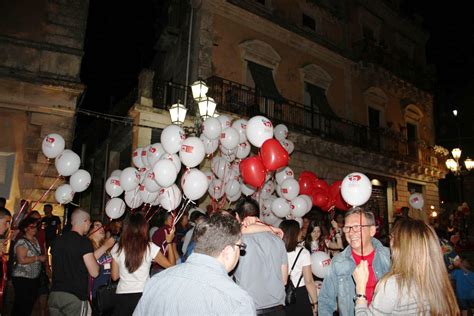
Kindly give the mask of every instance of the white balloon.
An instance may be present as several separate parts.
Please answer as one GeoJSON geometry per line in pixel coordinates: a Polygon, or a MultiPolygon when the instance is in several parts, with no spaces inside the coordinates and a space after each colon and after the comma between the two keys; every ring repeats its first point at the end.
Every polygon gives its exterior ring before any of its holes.
{"type": "Polygon", "coordinates": [[[414,193],[410,195],[409,200],[409,204],[415,209],[422,209],[424,205],[424,199],[421,193],[414,193]]]}
{"type": "Polygon", "coordinates": [[[243,195],[248,196],[253,195],[251,194],[255,193],[256,189],[251,186],[244,183],[242,183],[241,186],[241,191],[243,195]]]}
{"type": "Polygon", "coordinates": [[[239,134],[237,130],[231,127],[228,127],[223,130],[220,136],[220,141],[224,148],[231,150],[237,147],[239,143],[239,138],[240,140],[239,134]]]}
{"type": "Polygon", "coordinates": [[[154,168],[153,166],[153,171],[155,175],[155,181],[161,186],[165,188],[171,186],[175,181],[177,177],[177,172],[175,164],[170,160],[166,159],[162,159],[156,162],[154,168]]]}
{"type": "Polygon", "coordinates": [[[205,194],[209,187],[209,183],[205,174],[201,171],[197,169],[191,169],[186,171],[182,178],[181,187],[182,185],[183,192],[186,197],[191,200],[197,200],[201,198],[205,194]]]}
{"type": "Polygon", "coordinates": [[[166,152],[173,154],[179,151],[182,143],[186,137],[184,130],[180,127],[176,125],[168,125],[162,132],[160,137],[161,143],[166,152]]]}
{"type": "Polygon", "coordinates": [[[242,159],[246,158],[249,154],[251,150],[251,146],[249,142],[248,141],[244,141],[238,145],[236,155],[237,158],[242,159]]]}
{"type": "Polygon", "coordinates": [[[248,121],[244,119],[238,119],[233,122],[232,125],[233,128],[236,129],[239,134],[239,143],[243,143],[247,141],[246,130],[248,121]]]}
{"type": "Polygon", "coordinates": [[[274,131],[275,138],[280,141],[287,138],[288,134],[288,128],[283,124],[277,124],[279,125],[275,126],[274,131]]]}
{"type": "Polygon", "coordinates": [[[306,202],[307,208],[307,212],[309,212],[312,208],[313,204],[312,202],[312,198],[310,196],[306,195],[299,195],[299,197],[303,198],[306,202]]]}
{"type": "Polygon", "coordinates": [[[272,212],[278,217],[283,218],[287,216],[290,212],[290,205],[288,201],[283,198],[275,198],[277,199],[273,200],[271,208],[272,208],[272,212]]]}
{"type": "Polygon", "coordinates": [[[222,126],[220,121],[217,118],[211,117],[204,121],[202,125],[202,129],[203,135],[205,135],[207,139],[213,140],[217,140],[220,136],[222,130],[222,126]]]}
{"type": "Polygon", "coordinates": [[[139,176],[139,184],[143,184],[146,178],[146,175],[149,170],[151,170],[150,168],[144,167],[138,170],[139,176]]]}
{"type": "Polygon", "coordinates": [[[120,184],[120,178],[116,176],[111,176],[106,180],[105,187],[107,194],[113,198],[120,196],[124,191],[120,184]]]}
{"type": "Polygon", "coordinates": [[[276,184],[275,191],[277,193],[278,197],[283,197],[282,194],[281,190],[281,186],[278,184],[276,184]]]}
{"type": "Polygon", "coordinates": [[[172,211],[176,209],[180,204],[182,199],[182,194],[180,190],[176,184],[174,184],[170,186],[171,187],[161,189],[160,191],[159,200],[162,207],[168,211],[172,211]]]}
{"type": "Polygon", "coordinates": [[[273,214],[272,211],[272,202],[273,202],[275,198],[274,197],[270,197],[268,198],[263,200],[261,208],[261,214],[264,216],[268,216],[269,214],[273,214]]]}
{"type": "Polygon", "coordinates": [[[209,185],[208,192],[212,198],[216,199],[220,199],[224,194],[225,193],[224,184],[222,180],[216,178],[214,179],[213,179],[209,185]]]}
{"type": "Polygon", "coordinates": [[[231,119],[226,115],[219,115],[217,118],[221,124],[221,126],[222,130],[227,129],[225,128],[231,127],[231,119]]]}
{"type": "Polygon", "coordinates": [[[156,192],[160,190],[162,188],[161,187],[155,180],[155,175],[153,171],[154,170],[148,170],[145,175],[144,179],[143,184],[145,188],[148,192],[156,192]]]}
{"type": "Polygon", "coordinates": [[[63,184],[57,188],[55,194],[55,198],[58,203],[62,205],[67,204],[72,201],[74,196],[74,192],[72,188],[69,184],[63,184]]]}
{"type": "Polygon", "coordinates": [[[223,154],[222,157],[223,158],[228,162],[230,163],[231,162],[235,160],[236,156],[235,154],[231,154],[227,155],[228,154],[223,154]]]}
{"type": "Polygon", "coordinates": [[[132,167],[128,167],[123,170],[120,177],[120,183],[122,187],[125,191],[128,191],[133,190],[137,188],[140,182],[140,175],[137,169],[136,169],[132,167]]]}
{"type": "Polygon", "coordinates": [[[123,200],[119,198],[111,198],[107,203],[105,208],[106,214],[110,219],[115,219],[119,218],[124,214],[126,207],[126,206],[123,200]]]}
{"type": "Polygon", "coordinates": [[[277,223],[281,222],[279,218],[274,215],[273,212],[270,212],[269,214],[262,216],[261,220],[265,223],[272,226],[277,227],[277,223]]]}
{"type": "Polygon", "coordinates": [[[65,147],[65,141],[61,135],[54,133],[46,135],[42,142],[42,151],[44,155],[48,158],[55,158],[62,153],[65,147]]]}
{"type": "Polygon", "coordinates": [[[145,168],[150,168],[151,166],[151,165],[148,160],[147,156],[148,152],[151,147],[151,145],[146,145],[142,150],[141,155],[141,159],[143,164],[145,168]]]}
{"type": "Polygon", "coordinates": [[[119,169],[115,169],[117,170],[112,171],[110,175],[110,177],[116,177],[120,178],[120,176],[122,172],[123,171],[119,169]]]}
{"type": "MultiPolygon", "coordinates": [[[[230,181],[234,180],[238,181],[240,180],[240,176],[238,172],[234,169],[229,168],[229,170],[224,177],[224,183],[228,184],[230,181]]],[[[239,186],[240,188],[240,183],[239,186]]]]}
{"type": "Polygon", "coordinates": [[[136,188],[136,189],[128,191],[125,192],[124,198],[126,205],[132,209],[133,209],[137,208],[142,205],[143,202],[141,197],[139,193],[139,188],[136,188]]]}
{"type": "Polygon", "coordinates": [[[221,179],[224,178],[225,174],[227,174],[229,169],[229,162],[224,159],[224,158],[216,156],[212,159],[211,164],[211,169],[217,177],[221,179]]]}
{"type": "Polygon", "coordinates": [[[283,146],[288,153],[289,154],[291,154],[294,150],[294,143],[292,141],[287,139],[282,139],[284,140],[280,140],[281,145],[283,146]]]}
{"type": "Polygon", "coordinates": [[[69,182],[72,188],[75,192],[82,192],[86,190],[89,186],[91,181],[91,177],[88,171],[81,169],[80,169],[74,173],[71,177],[69,182]]]}
{"type": "Polygon", "coordinates": [[[286,179],[293,178],[294,180],[294,173],[292,169],[290,167],[286,166],[277,170],[276,174],[275,172],[275,177],[278,184],[282,184],[286,179]]]}
{"type": "Polygon", "coordinates": [[[206,175],[207,182],[208,180],[208,186],[210,183],[215,177],[211,170],[206,170],[205,172],[204,170],[204,174],[206,175]]]}
{"type": "Polygon", "coordinates": [[[264,184],[261,191],[261,195],[263,198],[267,198],[272,195],[275,190],[275,185],[274,181],[270,179],[264,184]]]}
{"type": "Polygon", "coordinates": [[[225,186],[225,192],[227,196],[235,196],[239,191],[240,193],[240,184],[237,180],[231,179],[225,186]]]}
{"type": "Polygon", "coordinates": [[[212,140],[208,138],[203,134],[201,134],[200,137],[204,147],[205,153],[209,155],[215,152],[217,149],[219,145],[219,138],[212,140]]]}
{"type": "Polygon", "coordinates": [[[256,147],[260,148],[265,141],[273,137],[273,126],[270,120],[265,117],[261,116],[253,116],[248,122],[246,131],[246,135],[249,142],[256,147]]]}
{"type": "Polygon", "coordinates": [[[65,149],[67,150],[63,150],[56,158],[55,161],[55,165],[59,175],[64,176],[70,176],[76,172],[79,169],[81,161],[79,156],[71,150],[65,149]]]}
{"type": "Polygon", "coordinates": [[[343,180],[341,186],[341,194],[343,198],[349,205],[354,206],[359,206],[365,204],[370,198],[372,191],[372,186],[371,182],[367,176],[361,173],[355,172],[347,175],[343,180]]]}
{"type": "Polygon", "coordinates": [[[297,180],[291,178],[287,178],[281,185],[281,191],[282,197],[283,197],[288,200],[292,200],[298,196],[299,192],[299,184],[297,180]]]}
{"type": "Polygon", "coordinates": [[[327,274],[329,271],[331,263],[331,260],[329,256],[326,252],[320,251],[316,251],[318,252],[314,252],[311,256],[311,262],[312,270],[313,274],[319,278],[325,278],[327,274]]]}
{"type": "Polygon", "coordinates": [[[190,137],[184,140],[180,148],[179,156],[183,164],[189,168],[197,167],[204,159],[205,155],[205,151],[204,146],[201,140],[197,137],[190,137]]]}
{"type": "Polygon", "coordinates": [[[227,155],[231,155],[236,153],[237,151],[237,147],[230,149],[225,148],[221,143],[219,146],[219,150],[220,150],[222,154],[227,155]]]}
{"type": "Polygon", "coordinates": [[[139,169],[143,168],[144,166],[141,156],[142,154],[142,148],[139,147],[134,150],[132,156],[132,161],[135,167],[139,169]]]}
{"type": "Polygon", "coordinates": [[[240,197],[241,195],[240,188],[239,190],[236,194],[232,196],[226,195],[227,200],[232,203],[233,202],[237,201],[240,197]]]}
{"type": "Polygon", "coordinates": [[[297,218],[303,217],[308,211],[308,207],[305,198],[301,197],[302,196],[297,196],[297,197],[292,200],[291,199],[290,206],[291,210],[290,211],[291,215],[292,215],[297,218]]]}
{"type": "Polygon", "coordinates": [[[147,204],[151,204],[158,198],[159,192],[160,191],[150,192],[147,190],[146,189],[144,185],[140,185],[139,188],[139,194],[143,202],[147,204]]]}
{"type": "Polygon", "coordinates": [[[154,165],[161,157],[161,156],[165,154],[166,152],[161,144],[162,143],[155,143],[149,146],[147,153],[147,159],[150,166],[154,166],[154,165]]]}
{"type": "Polygon", "coordinates": [[[166,153],[161,156],[161,160],[167,160],[172,161],[176,169],[177,173],[179,173],[181,169],[181,161],[178,155],[176,154],[172,154],[166,153]]]}

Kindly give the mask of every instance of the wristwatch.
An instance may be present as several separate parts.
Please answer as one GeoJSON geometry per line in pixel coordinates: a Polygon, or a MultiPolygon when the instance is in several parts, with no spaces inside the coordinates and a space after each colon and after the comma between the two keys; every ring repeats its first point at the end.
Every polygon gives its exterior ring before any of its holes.
{"type": "Polygon", "coordinates": [[[356,294],[353,299],[353,300],[355,303],[357,299],[362,298],[366,300],[367,302],[367,296],[363,294],[356,294]]]}

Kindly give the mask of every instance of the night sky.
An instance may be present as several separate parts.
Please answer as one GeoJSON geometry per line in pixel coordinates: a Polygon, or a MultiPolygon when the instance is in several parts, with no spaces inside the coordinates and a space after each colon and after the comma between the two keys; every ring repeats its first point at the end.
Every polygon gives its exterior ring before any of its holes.
{"type": "MultiPolygon", "coordinates": [[[[85,53],[82,66],[81,79],[87,86],[87,92],[82,107],[108,112],[112,104],[129,93],[137,83],[137,76],[141,68],[152,66],[155,52],[153,48],[165,19],[163,15],[167,0],[137,0],[131,3],[103,0],[101,1],[91,1],[85,44],[85,53]]],[[[437,122],[446,122],[446,128],[437,128],[438,143],[444,144],[449,150],[460,141],[460,145],[468,155],[474,158],[474,125],[471,121],[474,117],[474,82],[473,78],[474,64],[473,50],[474,40],[474,12],[454,3],[450,6],[446,2],[424,1],[405,1],[401,9],[408,15],[416,13],[424,18],[424,28],[431,34],[427,46],[427,60],[437,67],[437,80],[434,88],[437,122]],[[460,112],[457,122],[451,112],[455,107],[460,112]]]]}

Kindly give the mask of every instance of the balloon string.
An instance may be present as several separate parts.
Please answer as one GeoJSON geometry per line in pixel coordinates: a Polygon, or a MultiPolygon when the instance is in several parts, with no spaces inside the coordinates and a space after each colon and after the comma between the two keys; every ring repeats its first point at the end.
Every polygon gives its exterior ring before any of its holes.
{"type": "Polygon", "coordinates": [[[187,207],[190,203],[193,203],[195,206],[196,202],[195,204],[190,198],[185,204],[184,207],[182,207],[178,213],[178,216],[174,218],[173,226],[179,221],[185,212],[187,207]]]}
{"type": "Polygon", "coordinates": [[[146,219],[149,213],[152,208],[152,205],[150,204],[147,211],[146,211],[145,215],[145,219],[146,219]]]}
{"type": "MultiPolygon", "coordinates": [[[[23,211],[25,207],[28,203],[27,202],[31,197],[33,193],[33,190],[31,190],[28,196],[25,200],[25,202],[20,209],[20,210],[15,218],[13,222],[15,224],[19,217],[23,211]]],[[[47,158],[47,162],[40,173],[39,177],[42,178],[48,169],[50,164],[50,160],[51,159],[47,158]]]]}
{"type": "Polygon", "coordinates": [[[363,243],[363,238],[362,233],[363,235],[362,217],[362,212],[360,212],[360,231],[361,247],[361,252],[362,260],[364,260],[363,243]]]}

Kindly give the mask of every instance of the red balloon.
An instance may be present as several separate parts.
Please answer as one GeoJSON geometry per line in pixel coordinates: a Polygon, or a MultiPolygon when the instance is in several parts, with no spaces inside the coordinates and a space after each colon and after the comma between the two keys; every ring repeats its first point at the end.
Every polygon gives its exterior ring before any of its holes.
{"type": "Polygon", "coordinates": [[[285,150],[278,140],[272,138],[265,141],[262,145],[260,151],[260,155],[263,164],[268,171],[274,171],[280,168],[288,165],[289,156],[287,150],[285,150]]]}
{"type": "Polygon", "coordinates": [[[336,181],[330,186],[329,191],[330,198],[333,206],[334,204],[336,208],[340,210],[345,211],[349,209],[350,205],[346,203],[342,197],[341,192],[341,186],[342,182],[343,181],[340,180],[336,181]]]}
{"type": "Polygon", "coordinates": [[[240,166],[240,172],[242,176],[244,183],[245,183],[257,188],[262,186],[264,184],[266,175],[265,168],[262,163],[259,157],[253,156],[254,157],[249,157],[241,161],[240,166]]]}
{"type": "Polygon", "coordinates": [[[304,171],[300,173],[300,178],[305,177],[311,178],[309,179],[312,181],[314,181],[318,179],[315,173],[314,173],[310,171],[304,171]]]}
{"type": "Polygon", "coordinates": [[[314,188],[320,189],[324,191],[329,191],[329,186],[326,181],[325,181],[321,179],[316,179],[313,183],[314,188]]]}
{"type": "Polygon", "coordinates": [[[318,179],[314,173],[309,171],[302,171],[300,175],[298,180],[300,188],[300,190],[299,194],[305,194],[311,196],[313,191],[314,187],[313,183],[318,179]]]}
{"type": "Polygon", "coordinates": [[[315,206],[322,208],[327,206],[329,202],[329,196],[327,192],[327,191],[322,190],[318,189],[314,189],[311,196],[313,203],[315,206]]]}

